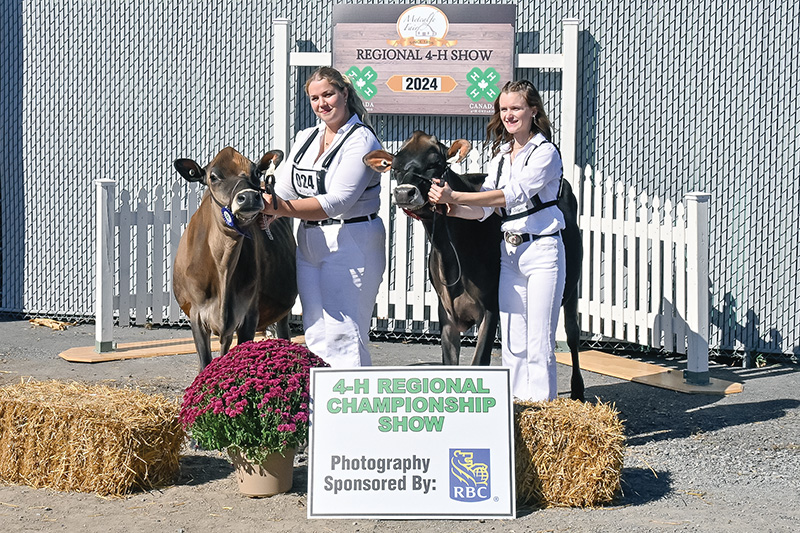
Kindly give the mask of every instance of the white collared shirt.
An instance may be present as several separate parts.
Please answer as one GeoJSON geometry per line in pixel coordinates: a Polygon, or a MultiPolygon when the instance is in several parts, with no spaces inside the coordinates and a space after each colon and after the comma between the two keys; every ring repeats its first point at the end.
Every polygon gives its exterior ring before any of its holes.
{"type": "MultiPolygon", "coordinates": [[[[365,165],[361,158],[369,152],[381,148],[380,142],[367,127],[361,127],[346,139],[345,144],[338,150],[329,167],[325,179],[325,193],[315,196],[328,217],[346,219],[376,213],[380,206],[380,174],[365,165]]],[[[292,168],[296,156],[309,137],[317,131],[317,139],[324,138],[325,123],[321,123],[317,126],[300,131],[296,136],[290,153],[277,172],[275,190],[279,197],[286,200],[299,198],[292,185],[292,168]]],[[[299,166],[306,169],[319,170],[330,151],[338,145],[354,125],[362,123],[355,113],[348,122],[339,129],[330,145],[319,157],[319,143],[315,139],[298,162],[299,166]]]]}
{"type": "MultiPolygon", "coordinates": [[[[506,210],[510,213],[526,210],[530,200],[537,194],[543,203],[557,198],[562,174],[562,162],[555,145],[546,141],[545,136],[537,132],[516,155],[512,164],[510,154],[512,143],[501,145],[499,153],[490,161],[489,172],[481,190],[499,189],[503,191],[506,203],[506,210]],[[501,176],[497,176],[501,158],[504,159],[501,176]]],[[[565,227],[563,214],[556,205],[520,218],[504,221],[501,227],[503,231],[544,235],[556,233],[565,227]]],[[[494,210],[490,208],[484,208],[486,219],[494,210]]]]}

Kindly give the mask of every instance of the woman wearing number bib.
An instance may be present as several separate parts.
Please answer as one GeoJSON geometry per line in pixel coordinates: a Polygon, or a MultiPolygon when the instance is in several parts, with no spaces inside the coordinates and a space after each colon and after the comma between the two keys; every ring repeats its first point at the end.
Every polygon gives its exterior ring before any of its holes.
{"type": "Polygon", "coordinates": [[[493,156],[483,189],[478,192],[457,192],[448,187],[432,186],[428,197],[431,202],[449,204],[448,215],[465,218],[484,219],[497,209],[502,219],[501,267],[499,297],[503,365],[511,369],[512,394],[519,399],[536,401],[554,399],[557,394],[555,350],[555,334],[565,281],[565,252],[560,233],[565,226],[564,216],[557,206],[562,172],[562,162],[557,149],[553,144],[549,120],[544,112],[540,94],[530,82],[524,80],[505,84],[495,103],[495,112],[486,129],[492,142],[493,156]]]}
{"type": "Polygon", "coordinates": [[[305,86],[313,111],[322,120],[319,125],[299,132],[288,157],[281,166],[276,181],[277,209],[272,206],[272,195],[264,194],[265,214],[272,216],[288,216],[300,219],[297,237],[297,279],[307,347],[334,367],[370,366],[371,360],[367,346],[371,316],[385,267],[385,228],[377,214],[380,206],[380,175],[366,166],[361,159],[365,154],[382,146],[368,125],[364,107],[350,82],[332,67],[322,67],[311,75],[305,86]]]}

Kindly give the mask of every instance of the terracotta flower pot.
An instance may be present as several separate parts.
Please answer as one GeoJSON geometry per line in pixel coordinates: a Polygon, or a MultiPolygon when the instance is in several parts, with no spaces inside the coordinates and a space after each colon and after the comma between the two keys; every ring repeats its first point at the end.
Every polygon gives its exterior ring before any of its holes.
{"type": "Polygon", "coordinates": [[[242,494],[253,497],[264,497],[286,492],[292,488],[293,480],[293,465],[295,450],[291,449],[286,450],[284,455],[277,453],[270,454],[261,464],[255,464],[251,462],[236,448],[229,448],[228,453],[234,467],[239,489],[242,494]]]}

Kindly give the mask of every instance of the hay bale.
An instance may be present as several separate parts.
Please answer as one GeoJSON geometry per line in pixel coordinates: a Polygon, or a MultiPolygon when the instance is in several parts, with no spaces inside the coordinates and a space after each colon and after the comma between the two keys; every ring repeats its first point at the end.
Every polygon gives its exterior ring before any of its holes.
{"type": "Polygon", "coordinates": [[[146,489],[173,483],[179,471],[179,451],[185,435],[178,421],[179,403],[160,396],[151,396],[135,390],[113,388],[105,386],[51,381],[47,382],[24,382],[15,385],[0,387],[0,481],[66,491],[92,492],[106,496],[118,496],[137,488],[146,489]]]}
{"type": "Polygon", "coordinates": [[[624,449],[623,425],[615,409],[605,404],[584,403],[567,399],[557,399],[550,402],[515,402],[516,485],[517,499],[522,504],[547,507],[562,506],[591,506],[611,502],[619,490],[624,449]]]}

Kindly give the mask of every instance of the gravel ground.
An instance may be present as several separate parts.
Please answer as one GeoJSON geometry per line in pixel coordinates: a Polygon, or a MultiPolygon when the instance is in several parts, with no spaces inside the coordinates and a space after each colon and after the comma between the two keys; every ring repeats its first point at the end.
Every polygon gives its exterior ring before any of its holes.
{"type": "MultiPolygon", "coordinates": [[[[595,509],[519,509],[516,520],[307,520],[306,515],[306,468],[303,456],[299,456],[292,492],[263,500],[240,496],[229,463],[220,453],[185,449],[181,462],[181,477],[176,485],[119,499],[104,499],[92,494],[66,493],[20,486],[0,485],[0,531],[247,532],[251,531],[302,532],[520,532],[548,531],[593,532],[688,531],[711,532],[792,532],[800,530],[800,372],[797,366],[773,365],[753,370],[712,365],[712,377],[744,383],[744,392],[727,396],[682,394],[585,372],[588,399],[614,404],[625,422],[627,445],[623,475],[623,492],[613,504],[595,509]]],[[[21,378],[77,380],[138,388],[145,392],[178,397],[198,372],[195,354],[90,364],[67,363],[57,355],[68,348],[94,345],[94,326],[81,324],[60,332],[15,320],[0,322],[0,385],[18,382],[21,378]]],[[[401,365],[440,361],[439,346],[376,342],[371,345],[375,365],[401,365]]],[[[191,337],[188,328],[114,328],[117,343],[191,337]]],[[[560,395],[569,396],[569,367],[559,367],[560,395]]],[[[650,361],[680,369],[681,360],[650,361]]],[[[496,354],[492,364],[500,364],[496,354]]]]}

